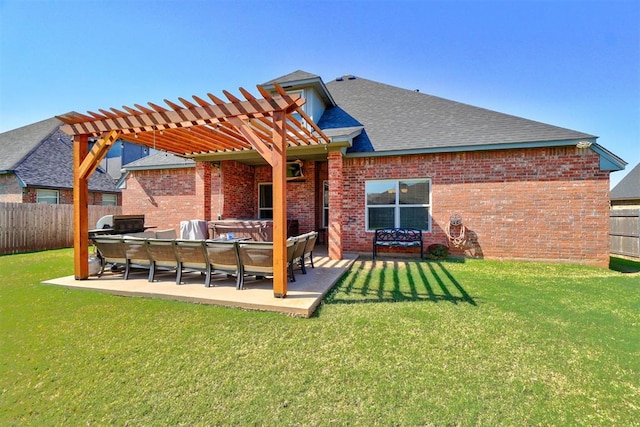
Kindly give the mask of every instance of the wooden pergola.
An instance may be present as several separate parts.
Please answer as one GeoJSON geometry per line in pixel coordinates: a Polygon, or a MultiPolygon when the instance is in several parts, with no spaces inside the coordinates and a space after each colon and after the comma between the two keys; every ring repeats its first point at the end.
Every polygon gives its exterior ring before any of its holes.
{"type": "Polygon", "coordinates": [[[273,288],[275,297],[285,297],[287,290],[286,251],[286,172],[287,148],[292,147],[328,144],[329,140],[302,109],[305,101],[300,95],[289,95],[276,83],[276,96],[270,93],[260,86],[256,86],[262,97],[257,98],[243,88],[239,88],[244,101],[223,90],[228,102],[208,93],[209,100],[194,96],[192,101],[178,98],[182,105],[165,100],[168,108],[151,103],[146,107],[134,103],[135,108],[124,106],[122,110],[112,108],[84,114],[73,112],[56,117],[66,124],[61,129],[74,138],[74,270],[77,281],[87,279],[89,275],[88,264],[89,245],[88,226],[88,180],[116,140],[123,140],[197,160],[201,156],[210,156],[217,153],[242,152],[257,152],[272,167],[273,193],[273,225],[274,265],[273,288]],[[89,138],[98,138],[89,152],[89,138]],[[303,119],[296,119],[295,112],[303,119]]]}

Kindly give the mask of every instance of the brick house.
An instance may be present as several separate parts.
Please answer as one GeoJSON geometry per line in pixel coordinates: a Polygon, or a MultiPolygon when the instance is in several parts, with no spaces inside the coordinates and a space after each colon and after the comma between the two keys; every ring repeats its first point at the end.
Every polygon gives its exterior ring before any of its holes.
{"type": "MultiPolygon", "coordinates": [[[[54,117],[0,134],[0,202],[31,203],[73,204],[73,163],[72,138],[60,130],[62,123],[54,117]]],[[[97,169],[89,181],[89,194],[88,205],[121,205],[120,191],[116,186],[116,182],[101,169],[97,169]]]]}
{"type": "MultiPolygon", "coordinates": [[[[261,85],[268,92],[277,83],[289,93],[305,97],[304,111],[330,139],[330,144],[290,147],[286,156],[292,172],[287,184],[287,218],[298,221],[299,231],[327,230],[330,257],[341,258],[343,251],[369,253],[375,227],[415,227],[423,230],[424,245],[450,242],[449,218],[460,215],[466,230],[465,244],[452,247],[453,252],[485,258],[567,261],[606,267],[609,259],[609,173],[624,168],[625,162],[598,144],[595,136],[464,104],[352,76],[345,76],[326,83],[318,76],[300,70],[261,85]]],[[[123,214],[145,213],[150,224],[177,228],[183,219],[269,218],[272,212],[271,195],[271,169],[255,151],[230,151],[198,155],[196,161],[162,153],[126,165],[123,181],[123,214]]]]}

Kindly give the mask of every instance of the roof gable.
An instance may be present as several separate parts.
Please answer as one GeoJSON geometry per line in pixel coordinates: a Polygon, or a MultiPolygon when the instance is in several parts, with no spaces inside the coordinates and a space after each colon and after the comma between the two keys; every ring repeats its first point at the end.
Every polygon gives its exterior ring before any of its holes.
{"type": "MultiPolygon", "coordinates": [[[[58,128],[63,124],[57,120],[56,129],[43,139],[29,154],[25,156],[13,170],[16,175],[24,185],[31,187],[44,188],[73,189],[73,143],[71,138],[58,128]]],[[[88,183],[89,190],[103,192],[117,192],[115,181],[99,167],[91,176],[88,183]]]]}
{"type": "Polygon", "coordinates": [[[0,171],[11,171],[15,169],[26,156],[30,153],[46,138],[59,127],[62,123],[55,118],[50,118],[42,121],[18,128],[0,134],[0,152],[3,154],[0,157],[0,171]]]}
{"type": "Polygon", "coordinates": [[[636,199],[640,200],[640,162],[611,190],[610,199],[613,200],[623,200],[636,199]]]}
{"type": "Polygon", "coordinates": [[[339,106],[356,120],[364,125],[373,148],[376,152],[433,148],[445,148],[524,143],[544,141],[560,141],[597,138],[592,135],[481,108],[353,76],[346,76],[330,82],[326,85],[339,106]]]}
{"type": "Polygon", "coordinates": [[[299,70],[295,71],[271,80],[262,84],[262,86],[268,86],[277,83],[281,85],[288,83],[310,80],[321,79],[321,77],[317,75],[305,71],[299,70]]]}

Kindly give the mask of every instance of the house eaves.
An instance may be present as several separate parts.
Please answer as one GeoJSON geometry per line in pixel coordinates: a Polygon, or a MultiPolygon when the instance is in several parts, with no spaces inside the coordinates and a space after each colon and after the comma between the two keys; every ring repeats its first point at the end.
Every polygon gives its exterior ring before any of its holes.
{"type": "Polygon", "coordinates": [[[332,142],[347,142],[351,143],[351,141],[362,133],[364,126],[356,126],[352,127],[342,128],[327,129],[323,129],[323,132],[330,138],[332,142]]]}
{"type": "Polygon", "coordinates": [[[261,84],[260,86],[269,91],[274,89],[274,83],[279,84],[284,90],[293,89],[300,89],[308,87],[314,88],[324,102],[329,106],[336,106],[337,104],[325,85],[321,77],[301,70],[296,71],[261,84]]]}
{"type": "Polygon", "coordinates": [[[400,150],[375,151],[371,152],[349,152],[345,154],[346,158],[380,157],[423,154],[448,153],[487,151],[513,149],[540,148],[551,147],[576,146],[581,142],[589,142],[590,146],[584,149],[590,149],[595,152],[600,156],[600,170],[613,171],[623,170],[627,163],[599,145],[595,143],[595,138],[591,139],[544,141],[474,145],[441,146],[416,149],[400,150]]]}

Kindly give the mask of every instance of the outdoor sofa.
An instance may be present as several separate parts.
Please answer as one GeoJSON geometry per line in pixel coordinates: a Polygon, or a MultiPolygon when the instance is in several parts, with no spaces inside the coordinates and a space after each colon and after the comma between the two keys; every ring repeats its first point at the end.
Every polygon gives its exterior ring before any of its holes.
{"type": "MultiPolygon", "coordinates": [[[[161,239],[153,237],[121,236],[95,236],[92,239],[100,258],[101,266],[98,277],[103,274],[107,264],[119,264],[124,266],[124,279],[128,280],[132,267],[149,269],[148,281],[154,282],[158,270],[176,271],[176,284],[182,283],[183,271],[200,271],[205,277],[205,286],[210,287],[212,275],[218,273],[236,277],[236,289],[243,289],[245,276],[267,277],[273,275],[273,243],[244,240],[209,240],[161,239]]],[[[313,252],[317,239],[317,232],[310,232],[287,239],[287,269],[289,280],[295,281],[294,269],[300,268],[303,274],[306,274],[306,264],[309,263],[313,269],[313,252]]]]}

